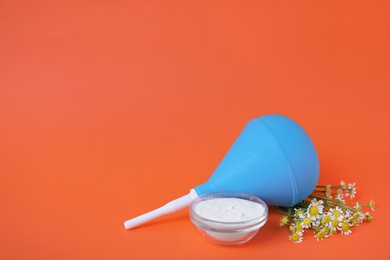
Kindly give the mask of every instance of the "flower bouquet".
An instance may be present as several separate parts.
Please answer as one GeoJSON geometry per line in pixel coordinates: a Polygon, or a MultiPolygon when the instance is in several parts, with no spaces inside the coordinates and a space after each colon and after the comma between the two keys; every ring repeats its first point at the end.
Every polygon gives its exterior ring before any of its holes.
{"type": "Polygon", "coordinates": [[[366,221],[370,222],[374,219],[369,212],[363,213],[363,207],[369,207],[373,212],[375,208],[375,202],[372,200],[365,204],[361,204],[345,200],[346,196],[353,200],[356,194],[356,190],[355,183],[351,184],[347,184],[341,180],[340,185],[334,186],[330,185],[324,186],[317,186],[310,196],[293,207],[280,207],[276,206],[272,207],[277,211],[284,215],[280,221],[280,226],[284,226],[290,234],[289,239],[295,243],[299,243],[303,241],[303,235],[306,230],[312,229],[317,240],[321,240],[339,232],[343,235],[347,235],[352,234],[351,227],[359,226],[362,222],[366,221]]]}

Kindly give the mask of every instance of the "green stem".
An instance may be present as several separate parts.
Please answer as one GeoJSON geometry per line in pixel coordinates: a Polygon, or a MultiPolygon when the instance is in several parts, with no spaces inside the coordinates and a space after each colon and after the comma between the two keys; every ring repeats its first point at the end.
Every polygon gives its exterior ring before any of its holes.
{"type": "Polygon", "coordinates": [[[334,199],[330,198],[323,197],[317,196],[312,194],[311,196],[310,194],[308,198],[315,198],[328,201],[334,201],[334,199]]]}

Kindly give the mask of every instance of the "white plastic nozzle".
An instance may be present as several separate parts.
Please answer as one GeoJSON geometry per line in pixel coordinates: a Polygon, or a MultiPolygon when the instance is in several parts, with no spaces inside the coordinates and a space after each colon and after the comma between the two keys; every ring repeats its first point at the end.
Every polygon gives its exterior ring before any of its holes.
{"type": "Polygon", "coordinates": [[[189,194],[186,195],[172,201],[159,208],[129,220],[125,221],[124,224],[125,229],[131,229],[144,223],[161,216],[164,215],[177,211],[188,206],[192,201],[194,199],[198,197],[198,195],[194,189],[191,189],[189,193],[189,194]]]}

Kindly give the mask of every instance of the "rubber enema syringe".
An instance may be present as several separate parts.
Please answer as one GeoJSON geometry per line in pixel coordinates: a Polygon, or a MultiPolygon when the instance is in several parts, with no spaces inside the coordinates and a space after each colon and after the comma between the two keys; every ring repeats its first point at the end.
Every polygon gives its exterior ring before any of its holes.
{"type": "Polygon", "coordinates": [[[319,176],[319,162],[315,148],[309,136],[296,122],[284,116],[272,114],[250,120],[231,147],[208,181],[191,189],[189,193],[164,205],[150,212],[124,222],[125,229],[131,229],[155,218],[185,208],[197,197],[210,192],[225,191],[236,191],[248,193],[258,197],[270,205],[285,206],[290,207],[306,198],[315,189],[319,176]]]}

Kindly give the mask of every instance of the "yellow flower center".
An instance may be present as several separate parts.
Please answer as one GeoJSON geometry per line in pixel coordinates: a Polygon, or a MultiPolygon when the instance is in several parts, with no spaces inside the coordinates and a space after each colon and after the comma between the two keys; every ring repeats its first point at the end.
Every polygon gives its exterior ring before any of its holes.
{"type": "Polygon", "coordinates": [[[302,231],[303,228],[302,225],[298,224],[296,225],[295,226],[295,231],[300,232],[298,231],[302,231]]]}
{"type": "Polygon", "coordinates": [[[329,223],[331,220],[330,216],[327,215],[323,217],[322,222],[325,223],[329,223]]]}
{"type": "Polygon", "coordinates": [[[320,239],[324,238],[325,237],[325,233],[321,231],[322,232],[317,233],[317,238],[320,239]]]}
{"type": "Polygon", "coordinates": [[[298,217],[304,213],[304,211],[302,210],[297,210],[296,212],[296,216],[298,216],[298,217]]]}
{"type": "Polygon", "coordinates": [[[317,216],[318,212],[318,210],[317,206],[312,206],[309,211],[310,215],[313,216],[317,216]]]}
{"type": "Polygon", "coordinates": [[[335,227],[337,227],[339,224],[339,220],[338,219],[334,219],[332,222],[332,226],[335,227]]]}
{"type": "Polygon", "coordinates": [[[326,188],[325,195],[326,193],[326,197],[331,197],[331,189],[330,188],[326,188]]]}
{"type": "Polygon", "coordinates": [[[283,225],[286,225],[288,221],[288,218],[285,216],[284,216],[281,221],[282,226],[283,225]]]}
{"type": "Polygon", "coordinates": [[[346,222],[345,221],[342,225],[342,227],[341,227],[344,232],[347,232],[349,229],[350,228],[348,223],[346,222]]]}
{"type": "Polygon", "coordinates": [[[306,225],[308,225],[312,222],[311,221],[310,219],[306,217],[306,218],[303,219],[303,223],[306,225]]]}
{"type": "Polygon", "coordinates": [[[332,215],[333,213],[333,217],[334,215],[337,219],[341,214],[341,212],[337,210],[335,211],[333,211],[332,215]]]}
{"type": "Polygon", "coordinates": [[[330,230],[328,227],[325,227],[323,230],[324,234],[329,234],[330,230]]]}
{"type": "Polygon", "coordinates": [[[291,235],[291,239],[294,243],[295,242],[299,241],[300,237],[297,233],[295,233],[291,235]]]}
{"type": "Polygon", "coordinates": [[[318,227],[314,227],[315,232],[319,233],[321,231],[322,227],[320,226],[316,226],[318,227]]]}
{"type": "Polygon", "coordinates": [[[372,210],[375,209],[375,203],[372,199],[369,203],[369,206],[372,210]]]}

